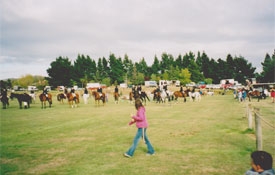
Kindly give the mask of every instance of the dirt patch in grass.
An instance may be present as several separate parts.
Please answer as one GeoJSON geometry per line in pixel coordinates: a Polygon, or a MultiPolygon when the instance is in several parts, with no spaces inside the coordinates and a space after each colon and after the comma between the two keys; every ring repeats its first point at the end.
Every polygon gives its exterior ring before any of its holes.
{"type": "Polygon", "coordinates": [[[54,169],[62,166],[66,164],[67,162],[68,161],[63,158],[58,158],[54,159],[48,162],[43,164],[37,165],[36,166],[31,168],[27,171],[29,175],[30,174],[42,174],[48,172],[50,171],[48,170],[52,170],[54,169]]]}

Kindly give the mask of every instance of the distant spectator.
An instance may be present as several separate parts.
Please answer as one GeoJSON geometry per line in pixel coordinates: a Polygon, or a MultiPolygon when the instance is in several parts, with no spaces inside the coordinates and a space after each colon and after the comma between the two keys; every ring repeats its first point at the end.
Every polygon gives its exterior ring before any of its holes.
{"type": "Polygon", "coordinates": [[[272,88],[270,94],[272,101],[273,104],[275,100],[275,92],[274,88],[272,88]]]}

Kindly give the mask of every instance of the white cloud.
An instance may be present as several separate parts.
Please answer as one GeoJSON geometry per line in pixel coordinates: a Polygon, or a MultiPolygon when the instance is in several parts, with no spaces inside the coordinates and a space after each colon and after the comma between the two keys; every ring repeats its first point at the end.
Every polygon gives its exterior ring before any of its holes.
{"type": "MultiPolygon", "coordinates": [[[[225,58],[227,54],[244,56],[255,67],[259,67],[264,58],[266,53],[272,54],[275,47],[274,42],[274,0],[251,0],[235,1],[227,0],[223,1],[215,0],[206,1],[202,0],[189,1],[185,0],[175,0],[171,1],[165,0],[131,0],[127,1],[123,0],[114,1],[110,0],[85,0],[81,1],[75,0],[11,0],[0,2],[1,19],[1,54],[0,58],[1,68],[1,78],[11,77],[10,68],[18,66],[22,67],[33,64],[37,67],[41,66],[40,70],[49,67],[50,63],[58,56],[67,56],[72,59],[76,58],[78,54],[88,55],[94,59],[101,57],[108,57],[110,53],[123,57],[125,53],[136,62],[143,57],[150,63],[156,54],[159,59],[163,51],[169,53],[176,57],[181,54],[191,51],[195,53],[205,51],[210,58],[225,58]]],[[[29,73],[31,69],[15,68],[17,77],[29,73]]]]}

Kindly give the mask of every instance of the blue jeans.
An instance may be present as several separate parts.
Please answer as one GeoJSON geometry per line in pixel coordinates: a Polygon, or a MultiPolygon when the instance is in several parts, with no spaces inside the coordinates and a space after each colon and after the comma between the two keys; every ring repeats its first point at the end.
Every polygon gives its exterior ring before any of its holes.
{"type": "Polygon", "coordinates": [[[147,136],[146,132],[147,128],[138,128],[136,135],[133,141],[133,143],[129,150],[126,152],[129,156],[133,156],[135,150],[141,137],[143,136],[143,129],[144,131],[144,139],[147,146],[148,152],[150,154],[154,154],[155,150],[154,152],[154,149],[151,144],[147,136]]]}

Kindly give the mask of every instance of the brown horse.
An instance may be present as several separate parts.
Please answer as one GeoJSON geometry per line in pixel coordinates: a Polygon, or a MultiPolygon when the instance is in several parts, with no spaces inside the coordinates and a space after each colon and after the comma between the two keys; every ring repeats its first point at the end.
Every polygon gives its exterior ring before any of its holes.
{"type": "Polygon", "coordinates": [[[101,96],[98,92],[94,91],[92,93],[93,98],[94,96],[95,101],[95,105],[99,106],[100,101],[101,99],[104,107],[105,104],[105,96],[106,98],[105,93],[102,93],[101,96]]]}
{"type": "Polygon", "coordinates": [[[41,106],[42,110],[44,108],[46,108],[46,101],[50,102],[49,103],[49,107],[51,108],[52,102],[52,96],[49,92],[46,97],[46,94],[43,93],[39,95],[39,98],[41,102],[41,106]]]}
{"type": "Polygon", "coordinates": [[[76,105],[79,104],[79,94],[75,93],[74,94],[72,93],[67,93],[66,95],[67,97],[69,106],[73,108],[78,106],[76,105]]]}
{"type": "Polygon", "coordinates": [[[176,100],[180,97],[183,97],[184,98],[184,102],[186,102],[186,97],[190,96],[189,95],[190,89],[185,90],[183,91],[185,92],[175,91],[173,95],[175,96],[175,100],[176,100]]]}
{"type": "Polygon", "coordinates": [[[63,99],[66,99],[66,95],[63,93],[59,93],[57,96],[57,100],[61,103],[63,103],[63,99]]]}
{"type": "Polygon", "coordinates": [[[116,104],[118,104],[119,97],[119,93],[118,92],[114,92],[115,105],[116,104]]]}
{"type": "Polygon", "coordinates": [[[257,90],[253,90],[255,91],[247,91],[247,96],[249,100],[250,102],[254,96],[255,97],[258,99],[258,103],[262,97],[261,92],[257,90]]]}

